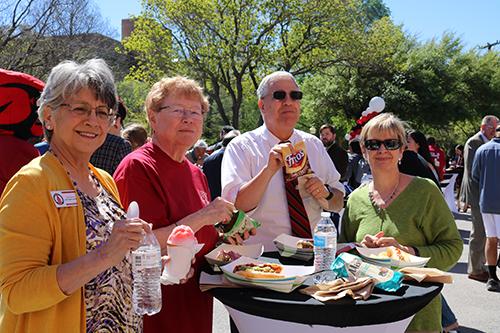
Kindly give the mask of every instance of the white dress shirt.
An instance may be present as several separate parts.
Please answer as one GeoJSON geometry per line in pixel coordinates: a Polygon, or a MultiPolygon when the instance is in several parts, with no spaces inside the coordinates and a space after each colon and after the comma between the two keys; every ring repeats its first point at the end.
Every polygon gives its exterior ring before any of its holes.
{"type": "MultiPolygon", "coordinates": [[[[226,200],[234,202],[241,187],[255,177],[268,163],[269,153],[273,147],[281,141],[270,132],[265,125],[246,133],[232,140],[226,149],[222,162],[221,174],[222,196],[226,200]]],[[[248,239],[246,243],[263,243],[266,251],[272,251],[276,250],[272,240],[282,233],[291,234],[291,229],[283,175],[280,169],[271,179],[258,206],[247,214],[262,224],[257,230],[257,234],[248,239]]],[[[294,130],[292,136],[288,139],[293,145],[304,140],[310,165],[315,174],[323,183],[344,193],[344,186],[339,182],[340,176],[322,143],[317,137],[299,130],[294,130]]],[[[319,221],[322,210],[320,204],[311,196],[303,199],[304,205],[311,224],[311,233],[319,221]]]]}

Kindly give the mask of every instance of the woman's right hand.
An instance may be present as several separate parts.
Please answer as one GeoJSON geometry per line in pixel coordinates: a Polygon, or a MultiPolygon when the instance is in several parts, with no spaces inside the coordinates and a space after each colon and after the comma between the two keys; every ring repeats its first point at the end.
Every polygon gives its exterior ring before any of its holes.
{"type": "Polygon", "coordinates": [[[362,241],[360,242],[361,246],[369,248],[375,248],[380,247],[378,244],[378,240],[385,235],[383,231],[381,231],[374,235],[367,234],[364,236],[362,241]]]}
{"type": "Polygon", "coordinates": [[[100,254],[113,265],[118,264],[125,256],[129,251],[137,249],[144,236],[144,232],[150,232],[151,228],[149,224],[142,220],[137,218],[129,219],[116,221],[113,226],[110,237],[105,244],[100,247],[100,254]]]}
{"type": "Polygon", "coordinates": [[[203,216],[207,222],[204,224],[208,225],[212,225],[221,221],[225,221],[226,222],[230,220],[232,216],[235,209],[234,205],[230,202],[225,200],[220,197],[217,197],[211,202],[206,206],[199,211],[203,216]]]}

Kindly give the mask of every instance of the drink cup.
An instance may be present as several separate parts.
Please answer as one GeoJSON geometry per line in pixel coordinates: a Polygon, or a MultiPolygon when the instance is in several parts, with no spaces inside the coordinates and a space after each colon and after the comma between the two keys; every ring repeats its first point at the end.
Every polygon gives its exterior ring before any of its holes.
{"type": "Polygon", "coordinates": [[[182,279],[186,277],[189,272],[191,265],[192,260],[197,252],[203,247],[203,244],[196,244],[193,246],[185,246],[167,245],[168,257],[169,255],[170,259],[166,264],[161,277],[161,282],[164,284],[177,284],[182,279]]]}

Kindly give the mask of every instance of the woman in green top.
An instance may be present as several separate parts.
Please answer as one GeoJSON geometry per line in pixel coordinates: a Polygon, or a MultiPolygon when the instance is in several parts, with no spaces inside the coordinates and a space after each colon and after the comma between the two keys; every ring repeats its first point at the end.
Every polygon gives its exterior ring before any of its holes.
{"type": "MultiPolygon", "coordinates": [[[[394,246],[408,253],[431,258],[427,266],[445,270],[450,269],[459,259],[463,245],[453,217],[440,191],[432,181],[399,173],[397,162],[401,159],[406,141],[403,123],[392,114],[384,113],[370,120],[364,127],[360,136],[362,152],[372,171],[373,181],[360,187],[350,195],[343,217],[341,234],[339,242],[358,242],[367,247],[375,247],[394,246]]],[[[436,297],[423,309],[417,313],[408,327],[407,332],[441,332],[441,297],[436,297]]]]}

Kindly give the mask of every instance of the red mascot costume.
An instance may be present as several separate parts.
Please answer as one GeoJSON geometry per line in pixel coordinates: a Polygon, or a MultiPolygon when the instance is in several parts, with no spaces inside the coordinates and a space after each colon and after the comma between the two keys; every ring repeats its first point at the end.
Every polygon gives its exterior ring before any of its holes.
{"type": "Polygon", "coordinates": [[[0,69],[0,195],[11,177],[24,165],[39,155],[32,143],[28,142],[29,139],[40,137],[43,135],[43,129],[41,124],[38,120],[37,107],[36,103],[42,91],[44,86],[43,82],[27,74],[0,69]]]}

